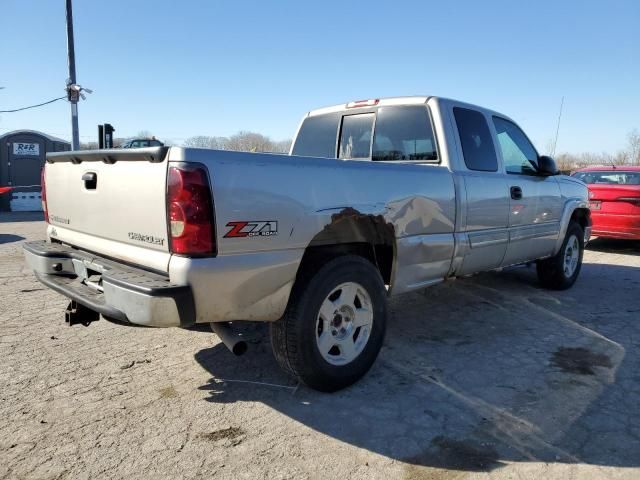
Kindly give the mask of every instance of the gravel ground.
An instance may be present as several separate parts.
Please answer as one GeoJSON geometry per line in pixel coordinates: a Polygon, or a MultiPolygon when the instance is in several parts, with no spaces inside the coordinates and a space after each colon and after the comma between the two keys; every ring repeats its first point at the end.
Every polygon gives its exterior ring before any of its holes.
{"type": "Polygon", "coordinates": [[[44,225],[34,214],[0,214],[0,478],[22,479],[88,478],[226,478],[419,479],[640,478],[640,245],[631,243],[596,240],[589,245],[580,279],[569,292],[549,292],[537,287],[534,268],[521,268],[464,279],[394,298],[385,346],[371,372],[355,386],[330,396],[299,387],[279,370],[271,354],[266,327],[246,325],[251,350],[243,357],[234,358],[208,330],[152,329],[121,327],[102,320],[88,327],[64,325],[65,298],[41,286],[23,265],[21,242],[43,237],[44,225]]]}

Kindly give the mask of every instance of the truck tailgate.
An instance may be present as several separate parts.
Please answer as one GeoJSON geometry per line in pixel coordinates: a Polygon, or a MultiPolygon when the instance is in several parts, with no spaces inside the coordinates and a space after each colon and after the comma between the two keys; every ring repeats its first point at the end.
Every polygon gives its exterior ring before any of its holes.
{"type": "Polygon", "coordinates": [[[165,199],[167,167],[167,147],[154,148],[67,152],[48,155],[45,167],[46,199],[49,223],[48,233],[50,237],[83,249],[158,270],[167,271],[170,255],[167,235],[166,206],[165,199]]]}

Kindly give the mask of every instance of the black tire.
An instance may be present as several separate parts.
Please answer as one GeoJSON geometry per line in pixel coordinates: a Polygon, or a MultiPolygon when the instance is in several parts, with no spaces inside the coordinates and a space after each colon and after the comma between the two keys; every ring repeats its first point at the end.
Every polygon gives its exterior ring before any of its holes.
{"type": "Polygon", "coordinates": [[[385,333],[387,313],[386,290],[378,269],[369,261],[361,257],[353,255],[344,255],[331,260],[314,273],[311,268],[301,274],[293,289],[286,312],[280,320],[271,324],[270,332],[273,351],[276,359],[283,369],[311,388],[325,392],[333,392],[351,385],[361,378],[372,366],[381,348],[385,333]],[[316,339],[321,305],[335,289],[346,282],[355,282],[365,289],[371,302],[373,317],[368,339],[362,351],[349,363],[342,365],[334,365],[325,360],[319,350],[316,339]]]}
{"type": "Polygon", "coordinates": [[[580,272],[583,258],[584,248],[584,232],[581,226],[576,221],[571,221],[566,232],[565,238],[559,251],[555,256],[547,259],[537,261],[537,273],[539,281],[543,287],[556,290],[564,290],[570,288],[575,282],[580,272]],[[572,240],[575,238],[579,246],[578,259],[576,267],[568,273],[565,269],[565,263],[567,256],[569,242],[575,245],[572,240]]]}

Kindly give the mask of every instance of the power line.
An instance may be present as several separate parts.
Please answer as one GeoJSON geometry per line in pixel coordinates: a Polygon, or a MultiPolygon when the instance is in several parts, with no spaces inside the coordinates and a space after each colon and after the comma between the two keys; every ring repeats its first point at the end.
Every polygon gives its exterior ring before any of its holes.
{"type": "Polygon", "coordinates": [[[35,108],[49,104],[60,100],[67,99],[67,95],[57,98],[38,104],[10,110],[0,110],[0,113],[12,113],[21,111],[29,109],[35,108]]]}

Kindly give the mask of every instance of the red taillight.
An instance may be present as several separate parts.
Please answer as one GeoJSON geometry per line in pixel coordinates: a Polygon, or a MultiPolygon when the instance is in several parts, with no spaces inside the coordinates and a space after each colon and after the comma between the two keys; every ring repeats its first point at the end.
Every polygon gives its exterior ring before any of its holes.
{"type": "Polygon", "coordinates": [[[214,219],[211,195],[207,172],[204,167],[191,164],[182,164],[169,167],[168,174],[167,203],[170,245],[172,253],[188,255],[210,255],[216,253],[214,234],[214,219]]]}
{"type": "Polygon", "coordinates": [[[49,223],[48,209],[47,206],[46,192],[45,169],[44,165],[41,171],[41,195],[42,207],[44,212],[45,222],[49,223]]]}

